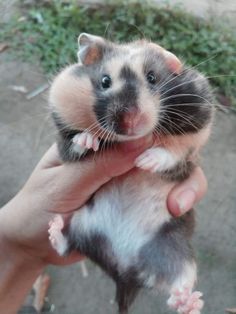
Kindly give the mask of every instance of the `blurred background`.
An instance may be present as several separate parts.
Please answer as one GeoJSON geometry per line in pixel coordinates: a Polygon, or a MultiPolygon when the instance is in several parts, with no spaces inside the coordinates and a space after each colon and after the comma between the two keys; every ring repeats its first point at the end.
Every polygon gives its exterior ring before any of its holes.
{"type": "MultiPolygon", "coordinates": [[[[208,77],[215,91],[217,112],[212,135],[209,142],[203,153],[201,162],[209,182],[209,191],[205,198],[197,207],[197,228],[194,241],[199,267],[199,275],[198,288],[203,291],[206,304],[203,313],[208,314],[224,314],[228,308],[230,313],[236,313],[236,84],[236,0],[155,1],[151,2],[141,1],[66,1],[0,0],[0,187],[0,206],[5,204],[22,186],[42,155],[55,139],[55,131],[51,123],[47,108],[47,92],[52,78],[63,66],[76,61],[77,38],[81,31],[101,35],[111,40],[126,41],[145,37],[153,40],[173,52],[187,64],[195,67],[208,77]]],[[[94,263],[86,262],[88,277],[84,276],[79,264],[62,268],[49,266],[47,270],[51,277],[51,283],[48,293],[49,300],[56,314],[101,314],[116,313],[114,302],[114,285],[94,263]]],[[[165,305],[165,297],[143,292],[131,309],[131,314],[166,314],[171,313],[165,305]]]]}

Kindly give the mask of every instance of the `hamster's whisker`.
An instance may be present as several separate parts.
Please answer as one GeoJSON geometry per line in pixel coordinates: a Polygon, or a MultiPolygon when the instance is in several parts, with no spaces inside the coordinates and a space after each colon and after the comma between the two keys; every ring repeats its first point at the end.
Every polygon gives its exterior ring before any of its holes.
{"type": "MultiPolygon", "coordinates": [[[[173,114],[178,116],[182,119],[183,119],[188,123],[193,126],[194,129],[198,130],[197,126],[194,124],[194,120],[196,121],[195,119],[191,120],[188,118],[191,117],[190,115],[177,112],[177,109],[176,111],[174,110],[169,110],[169,111],[167,110],[166,112],[168,116],[168,113],[173,114]]],[[[174,124],[174,122],[171,123],[174,124]]]]}
{"type": "MultiPolygon", "coordinates": [[[[181,109],[185,109],[183,107],[189,108],[192,107],[203,108],[207,108],[206,105],[206,103],[189,103],[185,102],[187,103],[177,103],[167,104],[165,107],[165,104],[162,104],[162,106],[164,110],[168,108],[172,108],[172,107],[174,108],[181,107],[181,109]]],[[[212,106],[216,106],[214,104],[208,103],[212,106]]]]}
{"type": "MultiPolygon", "coordinates": [[[[93,133],[94,138],[96,136],[98,138],[102,138],[103,133],[105,132],[104,129],[100,129],[102,128],[98,129],[95,133],[94,135],[93,133]]],[[[95,159],[95,154],[96,156],[97,151],[95,151],[93,159],[95,159]]]]}
{"type": "MultiPolygon", "coordinates": [[[[114,136],[115,132],[114,134],[114,123],[115,125],[114,121],[112,121],[111,126],[111,131],[110,131],[112,136],[114,136]]],[[[110,140],[113,138],[111,137],[109,140],[110,140]]]]}
{"type": "Polygon", "coordinates": [[[111,130],[109,133],[109,136],[107,140],[108,144],[107,148],[111,148],[112,146],[112,139],[114,135],[113,133],[115,133],[111,130]]]}
{"type": "Polygon", "coordinates": [[[133,27],[142,35],[142,39],[146,39],[146,34],[145,36],[144,32],[140,31],[142,30],[140,29],[139,28],[136,24],[128,24],[133,27]]]}
{"type": "Polygon", "coordinates": [[[163,126],[161,124],[162,121],[166,121],[169,122],[169,118],[168,120],[164,115],[161,116],[160,114],[160,119],[159,123],[155,128],[154,130],[158,133],[155,134],[159,135],[160,131],[162,134],[162,132],[167,135],[171,135],[169,131],[163,126]]]}
{"type": "MultiPolygon", "coordinates": [[[[179,117],[184,120],[189,124],[197,131],[198,131],[198,128],[196,124],[197,124],[197,120],[193,118],[193,119],[188,118],[191,116],[187,115],[183,115],[182,112],[180,113],[172,111],[173,112],[168,112],[174,115],[179,117]]],[[[179,125],[178,126],[176,122],[172,122],[172,124],[179,128],[179,130],[183,130],[182,129],[179,125]]],[[[184,132],[183,133],[184,135],[184,132]]]]}
{"type": "MultiPolygon", "coordinates": [[[[97,130],[93,136],[97,136],[96,137],[101,139],[104,133],[104,129],[101,129],[101,128],[97,130]]],[[[95,158],[97,151],[94,153],[93,159],[95,159],[95,158]]],[[[100,149],[99,150],[100,152],[100,149]]]]}
{"type": "Polygon", "coordinates": [[[99,137],[100,132],[101,134],[101,129],[99,129],[93,134],[94,138],[95,136],[99,137]]]}
{"type": "Polygon", "coordinates": [[[167,112],[163,112],[163,114],[160,119],[160,129],[164,129],[166,130],[168,134],[166,135],[170,135],[173,136],[166,128],[161,125],[161,121],[165,121],[171,124],[173,128],[174,125],[174,129],[178,131],[179,132],[181,133],[179,134],[185,135],[184,131],[183,130],[180,126],[176,125],[176,123],[171,121],[169,116],[165,113],[167,112]]]}
{"type": "MultiPolygon", "coordinates": [[[[160,126],[160,128],[157,126],[154,130],[154,132],[152,132],[158,136],[160,135],[160,131],[161,132],[167,136],[168,136],[169,141],[171,141],[171,146],[174,150],[177,153],[181,153],[181,148],[177,145],[176,144],[175,136],[168,131],[165,127],[160,126]]],[[[165,119],[163,120],[169,121],[169,119],[165,119]]],[[[163,143],[165,143],[165,140],[163,140],[163,143]]],[[[179,129],[178,132],[181,132],[179,129]]]]}
{"type": "MultiPolygon", "coordinates": [[[[174,94],[176,95],[172,95],[164,98],[160,98],[160,102],[163,102],[168,99],[180,97],[184,97],[187,96],[185,97],[191,96],[196,97],[202,99],[206,102],[210,104],[211,104],[207,99],[197,94],[174,94]]],[[[201,105],[201,103],[196,103],[198,106],[198,104],[201,105]]]]}
{"type": "Polygon", "coordinates": [[[104,142],[104,135],[108,132],[107,128],[107,124],[105,120],[104,123],[101,124],[102,128],[100,135],[100,137],[104,142]]]}
{"type": "MultiPolygon", "coordinates": [[[[88,94],[90,91],[85,89],[82,91],[80,91],[80,94],[86,96],[87,99],[91,99],[93,101],[100,100],[104,100],[104,97],[102,97],[96,96],[96,97],[92,95],[88,95],[88,94]]],[[[71,96],[72,95],[76,97],[78,96],[77,93],[73,92],[71,92],[71,96]]]]}
{"type": "Polygon", "coordinates": [[[108,32],[111,25],[111,22],[108,22],[105,29],[103,36],[104,38],[110,40],[110,37],[108,36],[110,36],[109,32],[108,32]]]}
{"type": "MultiPolygon", "coordinates": [[[[181,104],[183,103],[179,103],[175,104],[169,105],[165,108],[163,108],[163,112],[167,111],[171,112],[171,110],[174,111],[178,112],[183,115],[187,115],[193,119],[196,119],[196,117],[195,117],[189,113],[185,112],[178,107],[184,106],[182,107],[185,107],[190,108],[195,106],[195,107],[199,108],[198,103],[194,104],[196,103],[187,103],[181,104]]],[[[205,108],[204,104],[202,107],[205,108]]]]}
{"type": "Polygon", "coordinates": [[[100,118],[98,123],[98,121],[96,121],[87,128],[83,131],[85,132],[90,132],[95,129],[98,128],[100,128],[100,126],[99,122],[102,123],[106,120],[107,117],[106,116],[104,117],[101,119],[100,118]]]}
{"type": "MultiPolygon", "coordinates": [[[[167,90],[163,93],[161,93],[160,89],[159,91],[161,95],[162,96],[171,91],[172,90],[176,89],[176,88],[192,82],[195,82],[199,80],[202,80],[202,77],[198,77],[198,78],[184,82],[173,87],[167,90]]],[[[204,78],[209,79],[213,78],[226,77],[236,77],[236,75],[216,75],[212,76],[207,76],[204,78]]]]}
{"type": "Polygon", "coordinates": [[[96,128],[98,126],[98,122],[97,121],[93,123],[89,126],[89,127],[83,130],[83,132],[89,132],[96,128]]]}
{"type": "Polygon", "coordinates": [[[103,136],[106,132],[106,128],[105,130],[104,125],[102,122],[101,127],[102,127],[99,131],[97,135],[97,137],[100,137],[98,138],[103,139],[103,136]]]}
{"type": "MultiPolygon", "coordinates": [[[[165,127],[160,127],[160,130],[155,129],[154,133],[158,135],[156,136],[159,136],[159,131],[163,129],[162,133],[163,132],[168,138],[168,141],[171,141],[171,146],[174,151],[178,154],[179,153],[181,153],[181,149],[177,144],[176,146],[176,141],[175,136],[168,131],[165,127]]],[[[164,119],[167,121],[170,119],[164,119]]],[[[178,132],[181,132],[181,130],[178,130],[178,132]]],[[[165,140],[162,142],[165,143],[165,140]]]]}
{"type": "Polygon", "coordinates": [[[103,159],[104,155],[107,139],[109,138],[110,131],[109,130],[105,130],[106,133],[107,131],[107,133],[102,144],[101,151],[101,155],[103,159]]]}
{"type": "Polygon", "coordinates": [[[186,69],[180,73],[176,76],[175,76],[169,80],[168,81],[169,77],[173,76],[173,74],[170,74],[165,81],[164,84],[161,85],[160,88],[164,87],[167,84],[176,79],[183,74],[185,74],[189,72],[191,70],[195,69],[201,65],[213,59],[218,55],[216,54],[202,61],[196,65],[186,69]]]}
{"type": "MultiPolygon", "coordinates": [[[[173,129],[174,130],[178,131],[181,135],[185,135],[182,129],[182,128],[177,125],[175,124],[177,123],[173,123],[171,124],[173,129]]],[[[174,141],[174,135],[172,135],[166,128],[164,129],[168,132],[164,134],[166,134],[166,135],[171,137],[174,141]]],[[[164,120],[163,118],[163,121],[167,121],[168,123],[169,119],[165,118],[164,120]]]]}

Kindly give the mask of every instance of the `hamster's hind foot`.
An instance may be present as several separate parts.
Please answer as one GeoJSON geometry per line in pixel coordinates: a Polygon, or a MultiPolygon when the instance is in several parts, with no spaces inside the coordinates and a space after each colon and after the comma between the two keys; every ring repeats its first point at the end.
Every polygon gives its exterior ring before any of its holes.
{"type": "Polygon", "coordinates": [[[62,256],[63,255],[66,253],[68,246],[67,240],[64,236],[62,232],[63,226],[64,228],[64,223],[63,219],[61,215],[56,215],[49,223],[49,229],[48,231],[49,235],[49,239],[53,248],[58,252],[58,254],[62,256]]]}
{"type": "Polygon", "coordinates": [[[170,297],[167,302],[167,303],[170,307],[171,308],[181,314],[200,314],[204,304],[204,301],[200,298],[202,297],[202,293],[198,291],[192,292],[191,293],[191,289],[186,287],[186,288],[180,290],[177,289],[173,291],[170,297]]]}

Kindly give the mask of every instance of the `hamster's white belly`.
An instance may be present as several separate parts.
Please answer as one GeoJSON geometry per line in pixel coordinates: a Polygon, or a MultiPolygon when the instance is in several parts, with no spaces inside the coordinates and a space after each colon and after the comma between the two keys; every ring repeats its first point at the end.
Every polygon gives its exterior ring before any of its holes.
{"type": "Polygon", "coordinates": [[[131,259],[135,260],[140,249],[143,246],[148,242],[164,223],[169,221],[172,218],[167,209],[166,200],[168,193],[175,183],[163,181],[158,174],[152,174],[139,170],[135,170],[121,177],[113,179],[112,181],[105,185],[96,193],[91,201],[76,212],[73,216],[71,223],[71,232],[79,233],[88,236],[95,234],[99,234],[105,237],[111,243],[113,254],[119,254],[119,260],[121,260],[124,268],[130,264],[131,259]]]}

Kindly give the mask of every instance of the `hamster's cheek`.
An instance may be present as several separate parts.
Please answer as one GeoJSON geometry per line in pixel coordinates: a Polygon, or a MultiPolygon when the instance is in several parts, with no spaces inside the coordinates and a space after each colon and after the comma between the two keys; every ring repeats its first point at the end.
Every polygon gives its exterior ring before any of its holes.
{"type": "Polygon", "coordinates": [[[92,124],[96,122],[96,118],[93,109],[95,100],[93,94],[93,88],[91,83],[89,77],[84,74],[79,75],[74,71],[70,68],[63,71],[55,80],[52,85],[50,92],[50,103],[52,110],[58,113],[61,118],[72,127],[80,129],[87,128],[92,124]]]}
{"type": "Polygon", "coordinates": [[[138,102],[141,113],[145,116],[144,122],[145,120],[145,125],[141,126],[146,130],[150,131],[154,130],[154,129],[157,124],[159,115],[160,105],[159,95],[152,96],[148,91],[144,90],[140,92],[138,102]]]}

